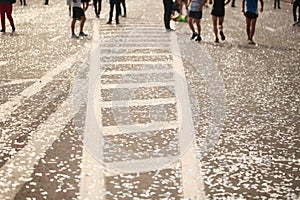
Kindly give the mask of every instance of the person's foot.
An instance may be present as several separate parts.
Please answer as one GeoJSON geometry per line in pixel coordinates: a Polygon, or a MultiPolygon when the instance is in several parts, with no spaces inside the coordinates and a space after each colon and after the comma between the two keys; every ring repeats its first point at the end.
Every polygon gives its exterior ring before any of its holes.
{"type": "Polygon", "coordinates": [[[296,21],[293,23],[293,26],[298,25],[300,23],[296,21]]]}
{"type": "Polygon", "coordinates": [[[73,34],[72,33],[71,38],[77,38],[79,37],[75,34],[73,34]]]}
{"type": "Polygon", "coordinates": [[[222,30],[221,32],[220,30],[221,40],[224,41],[226,37],[225,36],[222,30]]]}
{"type": "Polygon", "coordinates": [[[200,35],[198,35],[195,41],[196,41],[200,42],[202,39],[200,35]]]}
{"type": "Polygon", "coordinates": [[[248,44],[253,45],[257,44],[252,40],[250,38],[248,41],[248,44]]]}
{"type": "Polygon", "coordinates": [[[44,5],[48,5],[48,3],[44,3],[44,5]]]}
{"type": "Polygon", "coordinates": [[[230,6],[233,7],[237,7],[234,5],[230,6]]]}
{"type": "Polygon", "coordinates": [[[196,38],[198,34],[195,32],[194,31],[190,39],[193,40],[196,38]]]}
{"type": "Polygon", "coordinates": [[[281,9],[281,7],[278,7],[278,9],[281,9]]]}
{"type": "Polygon", "coordinates": [[[122,17],[126,17],[126,14],[122,15],[120,16],[122,17]]]}
{"type": "Polygon", "coordinates": [[[219,43],[219,38],[217,37],[216,36],[215,43],[219,43]]]}
{"type": "Polygon", "coordinates": [[[121,23],[118,21],[116,21],[117,26],[119,24],[121,23]]]}
{"type": "Polygon", "coordinates": [[[15,32],[15,26],[12,26],[12,32],[15,32]]]}
{"type": "Polygon", "coordinates": [[[100,16],[98,15],[96,15],[96,18],[100,18],[100,16]]]}
{"type": "Polygon", "coordinates": [[[89,36],[83,32],[81,32],[80,31],[79,36],[89,36]]]}
{"type": "Polygon", "coordinates": [[[113,22],[109,21],[105,24],[113,24],[111,23],[113,22]]]}
{"type": "Polygon", "coordinates": [[[3,32],[4,34],[5,30],[6,29],[1,29],[0,32],[3,32]]]}

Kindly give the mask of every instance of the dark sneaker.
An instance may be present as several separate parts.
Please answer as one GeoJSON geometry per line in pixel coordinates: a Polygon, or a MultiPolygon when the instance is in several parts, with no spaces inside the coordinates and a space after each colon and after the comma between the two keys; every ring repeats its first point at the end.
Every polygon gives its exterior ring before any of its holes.
{"type": "Polygon", "coordinates": [[[193,40],[196,38],[198,34],[195,32],[194,31],[190,39],[193,40]]]}
{"type": "Polygon", "coordinates": [[[15,32],[15,28],[16,27],[12,26],[12,32],[15,32]]]}
{"type": "Polygon", "coordinates": [[[220,31],[221,39],[223,42],[225,40],[225,36],[223,32],[224,31],[220,31]]]}
{"type": "Polygon", "coordinates": [[[79,36],[89,36],[83,32],[81,32],[80,31],[79,36]]]}
{"type": "Polygon", "coordinates": [[[105,24],[113,24],[111,23],[113,22],[109,21],[105,24]]]}
{"type": "Polygon", "coordinates": [[[248,40],[248,44],[253,45],[257,44],[252,40],[248,40]]]}
{"type": "Polygon", "coordinates": [[[0,32],[5,32],[5,30],[3,29],[1,29],[0,32]]]}
{"type": "Polygon", "coordinates": [[[198,35],[195,41],[196,41],[200,42],[202,39],[200,35],[198,35]]]}
{"type": "Polygon", "coordinates": [[[219,43],[219,39],[218,37],[215,39],[215,43],[219,43]]]}
{"type": "Polygon", "coordinates": [[[79,37],[75,34],[73,34],[72,33],[71,38],[77,38],[79,37]]]}

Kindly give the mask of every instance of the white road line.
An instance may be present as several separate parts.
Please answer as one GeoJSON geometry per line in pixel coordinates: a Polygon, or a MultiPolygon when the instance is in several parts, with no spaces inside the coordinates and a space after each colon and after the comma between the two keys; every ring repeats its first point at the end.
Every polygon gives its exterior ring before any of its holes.
{"type": "Polygon", "coordinates": [[[11,80],[11,81],[0,84],[0,87],[11,85],[23,84],[27,82],[34,82],[38,80],[36,79],[21,79],[19,80],[11,80]]]}
{"type": "MultiPolygon", "coordinates": [[[[125,50],[130,51],[134,50],[153,49],[165,50],[169,50],[171,49],[167,46],[160,46],[162,47],[152,46],[144,47],[140,46],[136,47],[138,46],[128,47],[121,46],[116,50],[125,50]]],[[[101,47],[100,48],[100,49],[104,49],[111,50],[111,47],[109,46],[103,46],[101,47]]]]}
{"type": "Polygon", "coordinates": [[[106,71],[102,74],[105,75],[121,75],[138,74],[160,74],[173,73],[173,70],[166,69],[158,70],[138,70],[132,69],[134,70],[120,71],[106,71]]]}
{"type": "Polygon", "coordinates": [[[184,198],[193,198],[204,199],[204,186],[203,179],[200,173],[198,166],[198,162],[195,151],[194,147],[195,143],[195,134],[194,125],[192,119],[191,105],[190,105],[188,92],[187,83],[183,66],[180,49],[178,44],[176,32],[170,33],[171,37],[171,47],[173,54],[173,62],[174,70],[176,71],[175,76],[175,88],[177,100],[178,112],[178,118],[180,126],[179,133],[179,139],[182,157],[181,159],[182,167],[182,180],[183,192],[184,198]],[[190,138],[186,135],[193,133],[192,138],[190,138]],[[186,152],[184,152],[186,147],[189,147],[186,152]]]}
{"type": "Polygon", "coordinates": [[[174,104],[176,103],[176,99],[174,98],[163,98],[161,99],[155,99],[137,100],[133,100],[127,101],[129,100],[121,101],[114,101],[104,102],[100,102],[102,108],[122,107],[140,106],[151,106],[167,104],[174,104]]]}
{"type": "Polygon", "coordinates": [[[4,166],[1,167],[0,172],[0,199],[13,199],[24,183],[29,180],[34,170],[34,166],[38,164],[39,160],[44,157],[47,150],[52,144],[56,140],[58,139],[66,124],[73,117],[72,106],[72,100],[73,99],[69,98],[61,104],[58,108],[56,112],[51,115],[46,122],[40,125],[36,131],[32,133],[31,137],[26,146],[19,151],[15,156],[6,162],[4,166]]]}
{"type": "Polygon", "coordinates": [[[146,124],[139,124],[127,125],[109,126],[103,127],[103,134],[104,136],[113,135],[118,135],[126,133],[127,134],[131,134],[145,132],[150,132],[159,130],[176,129],[179,127],[178,121],[158,121],[154,122],[153,122],[146,124]]]}
{"type": "MultiPolygon", "coordinates": [[[[132,64],[133,65],[150,65],[148,64],[157,65],[168,65],[172,62],[171,61],[167,62],[161,62],[145,61],[126,61],[122,62],[113,62],[114,65],[132,64]]],[[[104,65],[108,63],[111,63],[111,61],[106,61],[108,62],[102,62],[103,64],[104,65]]]]}
{"type": "Polygon", "coordinates": [[[103,166],[100,163],[93,155],[93,154],[89,152],[87,148],[84,145],[82,153],[83,156],[81,169],[80,194],[79,199],[83,200],[100,199],[104,199],[105,193],[105,189],[104,176],[105,178],[104,170],[103,166]]]}
{"type": "Polygon", "coordinates": [[[37,93],[45,86],[50,82],[52,81],[54,77],[63,71],[64,71],[72,67],[72,64],[76,62],[79,58],[78,54],[85,54],[90,50],[90,46],[85,48],[79,51],[80,53],[73,54],[73,55],[68,58],[56,68],[49,72],[47,74],[40,78],[38,82],[36,82],[27,88],[11,101],[9,101],[5,103],[0,105],[0,121],[3,121],[18,107],[22,105],[22,100],[27,98],[37,93]]]}
{"type": "MultiPolygon", "coordinates": [[[[92,50],[90,57],[90,70],[88,74],[88,91],[87,114],[85,124],[86,126],[84,131],[86,132],[84,135],[84,150],[82,156],[82,167],[80,185],[79,199],[84,199],[88,200],[93,199],[105,199],[105,188],[103,170],[101,163],[96,160],[95,157],[98,158],[102,156],[101,142],[96,132],[94,131],[101,127],[102,122],[100,117],[100,121],[99,125],[95,120],[94,113],[94,101],[100,100],[97,97],[95,100],[95,90],[98,78],[102,72],[99,69],[100,63],[99,54],[100,56],[99,39],[98,23],[94,21],[93,26],[93,33],[92,50]],[[93,124],[90,130],[88,124],[93,124]],[[95,147],[92,149],[86,149],[91,147],[95,147]],[[86,150],[95,150],[91,152],[86,150]]],[[[101,109],[97,111],[101,114],[101,109]]],[[[101,93],[101,90],[96,92],[101,93]]]]}
{"type": "Polygon", "coordinates": [[[156,87],[158,86],[163,87],[167,87],[174,86],[174,82],[173,81],[171,82],[153,82],[139,83],[117,84],[101,84],[101,89],[113,89],[126,88],[130,89],[134,88],[149,87],[156,87]]]}
{"type": "Polygon", "coordinates": [[[148,54],[142,53],[127,53],[126,51],[126,54],[107,54],[103,53],[100,55],[99,56],[100,58],[107,57],[120,57],[124,56],[129,57],[137,57],[152,56],[169,56],[168,54],[164,53],[146,53],[148,54]]]}
{"type": "Polygon", "coordinates": [[[164,157],[152,158],[154,157],[143,159],[137,160],[121,161],[117,162],[115,161],[109,165],[116,171],[118,171],[120,172],[118,173],[135,173],[138,171],[151,171],[154,169],[158,169],[162,170],[163,169],[167,169],[174,168],[174,164],[177,164],[176,156],[171,156],[169,157],[164,157]],[[119,171],[120,169],[128,169],[127,171],[123,171],[119,171]],[[162,163],[168,163],[164,166],[162,166],[162,163]],[[129,169],[128,166],[130,163],[131,168],[129,169]],[[133,170],[131,172],[130,169],[131,169],[133,170]]]}

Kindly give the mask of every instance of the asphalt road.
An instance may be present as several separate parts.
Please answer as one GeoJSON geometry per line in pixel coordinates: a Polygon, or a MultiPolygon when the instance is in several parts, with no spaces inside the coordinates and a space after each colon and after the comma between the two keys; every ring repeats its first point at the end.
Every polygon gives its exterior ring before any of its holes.
{"type": "Polygon", "coordinates": [[[23,7],[15,3],[13,15],[16,26],[16,34],[6,33],[0,36],[0,199],[300,199],[299,151],[300,143],[300,58],[300,27],[292,27],[292,5],[282,1],[281,10],[273,9],[273,1],[266,1],[264,12],[260,14],[254,39],[257,45],[248,45],[246,40],[245,19],[241,12],[241,2],[236,2],[237,8],[227,7],[224,25],[225,41],[215,45],[210,12],[211,6],[204,9],[202,24],[202,43],[189,40],[191,33],[186,23],[171,23],[176,32],[165,32],[163,24],[163,2],[127,0],[127,17],[120,20],[121,25],[107,25],[108,3],[104,0],[100,19],[95,18],[92,5],[86,12],[87,20],[84,30],[89,36],[72,40],[70,30],[71,19],[68,15],[68,8],[65,3],[57,0],[50,1],[47,7],[42,2],[33,0],[23,7]]]}

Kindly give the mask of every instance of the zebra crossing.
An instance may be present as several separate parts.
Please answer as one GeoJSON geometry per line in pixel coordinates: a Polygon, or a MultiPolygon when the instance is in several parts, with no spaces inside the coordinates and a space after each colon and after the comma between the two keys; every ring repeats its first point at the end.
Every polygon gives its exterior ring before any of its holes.
{"type": "Polygon", "coordinates": [[[91,55],[89,61],[90,70],[88,78],[87,107],[85,130],[83,137],[86,150],[83,153],[83,163],[87,163],[82,170],[81,197],[87,199],[97,196],[100,200],[105,190],[105,183],[98,183],[98,187],[90,187],[94,182],[93,177],[97,176],[105,179],[106,173],[108,177],[120,174],[142,173],[179,167],[181,171],[182,183],[183,192],[181,194],[183,198],[203,198],[203,186],[194,149],[194,133],[186,81],[180,54],[180,50],[177,42],[176,33],[165,32],[162,28],[154,24],[145,26],[131,27],[122,30],[110,30],[104,35],[110,35],[111,38],[102,39],[99,45],[91,55]],[[99,161],[105,169],[98,164],[98,168],[92,167],[99,161]]]}

